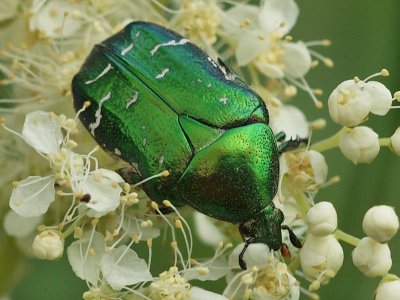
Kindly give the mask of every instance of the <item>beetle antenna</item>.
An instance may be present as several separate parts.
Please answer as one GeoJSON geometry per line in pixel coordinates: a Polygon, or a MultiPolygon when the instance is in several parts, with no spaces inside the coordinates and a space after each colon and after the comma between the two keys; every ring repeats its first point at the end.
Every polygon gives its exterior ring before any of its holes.
{"type": "Polygon", "coordinates": [[[246,251],[248,247],[251,243],[254,243],[255,238],[248,238],[245,242],[245,244],[240,254],[239,255],[239,264],[241,268],[241,269],[246,270],[247,268],[246,264],[243,258],[244,254],[246,251]]]}
{"type": "Polygon", "coordinates": [[[291,228],[286,225],[282,225],[281,228],[283,230],[287,230],[289,233],[289,238],[293,246],[297,248],[302,248],[302,245],[300,241],[292,230],[291,228]]]}

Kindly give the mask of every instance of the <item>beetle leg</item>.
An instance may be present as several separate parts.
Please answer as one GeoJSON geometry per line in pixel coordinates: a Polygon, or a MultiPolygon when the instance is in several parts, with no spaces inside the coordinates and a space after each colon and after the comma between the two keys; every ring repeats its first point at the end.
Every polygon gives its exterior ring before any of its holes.
{"type": "Polygon", "coordinates": [[[245,242],[245,244],[240,254],[239,255],[239,263],[240,267],[244,270],[248,269],[247,268],[246,264],[243,258],[244,254],[248,247],[251,243],[254,243],[255,238],[248,238],[245,242]]]}
{"type": "MultiPolygon", "coordinates": [[[[299,147],[299,145],[303,143],[307,144],[308,143],[308,139],[306,138],[301,138],[298,136],[297,135],[295,139],[291,139],[287,141],[284,142],[278,146],[278,153],[281,154],[288,151],[293,150],[299,147]]],[[[279,136],[279,133],[278,134],[279,136]]]]}
{"type": "Polygon", "coordinates": [[[297,248],[302,248],[302,245],[300,241],[291,229],[286,225],[282,225],[281,228],[283,230],[288,230],[289,234],[289,238],[293,246],[297,248]]]}
{"type": "Polygon", "coordinates": [[[134,184],[140,182],[141,180],[140,174],[139,174],[138,170],[133,167],[123,167],[125,168],[121,168],[116,171],[124,180],[126,182],[130,184],[134,184]]]}
{"type": "Polygon", "coordinates": [[[275,135],[275,138],[278,143],[279,142],[283,142],[286,137],[286,136],[285,132],[281,131],[279,132],[275,135]]]}

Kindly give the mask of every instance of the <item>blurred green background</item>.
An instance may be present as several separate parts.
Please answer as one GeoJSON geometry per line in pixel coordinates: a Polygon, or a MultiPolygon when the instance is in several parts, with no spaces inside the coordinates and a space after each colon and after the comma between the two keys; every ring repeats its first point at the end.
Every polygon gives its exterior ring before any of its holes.
{"type": "MultiPolygon", "coordinates": [[[[396,0],[375,1],[371,0],[304,0],[297,1],[300,7],[300,16],[297,24],[292,32],[293,38],[307,41],[328,38],[334,42],[330,48],[321,48],[320,52],[332,58],[336,67],[330,70],[322,66],[310,72],[307,78],[312,87],[321,87],[326,93],[320,99],[326,102],[331,90],[343,80],[353,78],[356,74],[362,79],[384,67],[389,69],[391,77],[379,79],[393,92],[400,89],[400,19],[398,15],[400,11],[400,1],[396,0]]],[[[358,237],[363,237],[361,226],[363,216],[367,209],[375,204],[382,203],[394,206],[400,211],[400,158],[392,154],[385,147],[374,162],[369,165],[355,166],[341,155],[337,149],[325,153],[329,168],[329,176],[339,175],[342,179],[340,183],[323,190],[318,194],[316,201],[332,201],[338,210],[339,228],[358,237]]],[[[83,282],[75,278],[65,258],[58,262],[29,261],[20,271],[21,279],[13,288],[12,300],[81,299],[82,293],[86,288],[83,282]]],[[[351,247],[343,244],[345,254],[344,267],[328,286],[323,286],[320,291],[321,299],[327,300],[336,299],[371,299],[379,280],[366,278],[351,264],[351,247]]],[[[309,120],[323,117],[328,120],[328,127],[324,130],[315,134],[313,141],[315,142],[336,132],[340,127],[329,121],[326,104],[322,110],[315,109],[307,95],[300,93],[295,102],[306,113],[309,120]]],[[[386,117],[371,117],[367,124],[383,137],[390,136],[400,124],[400,110],[392,110],[386,117]]],[[[400,275],[400,234],[390,242],[393,261],[392,273],[400,275]]],[[[7,258],[7,263],[1,257],[0,268],[12,267],[12,258],[7,258]]],[[[201,255],[208,250],[198,248],[196,252],[201,255]]]]}

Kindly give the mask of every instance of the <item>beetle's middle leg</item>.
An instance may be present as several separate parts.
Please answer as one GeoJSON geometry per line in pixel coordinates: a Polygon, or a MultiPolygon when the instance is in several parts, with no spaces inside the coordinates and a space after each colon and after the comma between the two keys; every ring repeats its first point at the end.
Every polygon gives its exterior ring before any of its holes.
{"type": "MultiPolygon", "coordinates": [[[[308,138],[301,138],[298,136],[297,135],[295,139],[291,139],[287,141],[284,142],[278,146],[278,151],[279,155],[285,152],[296,149],[300,146],[299,145],[303,143],[306,144],[308,143],[308,138]]],[[[278,137],[282,140],[284,139],[284,137],[282,138],[281,136],[283,132],[281,132],[275,137],[279,138],[278,137]]],[[[277,141],[279,141],[278,138],[277,141]]]]}

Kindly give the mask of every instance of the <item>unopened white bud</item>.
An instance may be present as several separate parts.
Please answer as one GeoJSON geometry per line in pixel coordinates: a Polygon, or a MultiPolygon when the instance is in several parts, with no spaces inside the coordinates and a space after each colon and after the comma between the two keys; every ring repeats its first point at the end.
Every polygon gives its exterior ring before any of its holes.
{"type": "Polygon", "coordinates": [[[64,249],[64,239],[56,231],[46,230],[36,235],[32,245],[33,252],[38,259],[54,260],[59,258],[62,256],[64,249]]]}
{"type": "Polygon", "coordinates": [[[361,81],[357,83],[353,80],[346,80],[337,86],[333,91],[329,97],[328,102],[329,113],[333,121],[341,125],[348,127],[352,127],[357,125],[365,119],[371,110],[372,102],[369,94],[364,91],[365,83],[361,81]]]}
{"type": "Polygon", "coordinates": [[[392,152],[399,156],[400,156],[400,127],[398,127],[395,132],[390,138],[390,148],[392,152]]]}
{"type": "Polygon", "coordinates": [[[367,211],[364,217],[362,226],[364,231],[368,236],[381,243],[389,241],[397,232],[399,228],[399,220],[393,208],[389,206],[385,205],[379,205],[371,208],[367,211]]]}
{"type": "Polygon", "coordinates": [[[390,269],[392,265],[392,262],[390,250],[387,244],[382,244],[369,237],[363,237],[358,244],[354,250],[352,254],[353,262],[356,267],[365,275],[369,277],[373,277],[382,276],[386,274],[390,269]]]}
{"type": "Polygon", "coordinates": [[[322,283],[327,283],[339,270],[343,264],[344,255],[342,247],[336,239],[331,235],[323,237],[316,237],[310,234],[307,238],[300,252],[300,262],[306,278],[312,281],[317,279],[322,283]],[[321,276],[321,274],[328,274],[331,276],[321,276]]]}
{"type": "Polygon", "coordinates": [[[308,210],[306,219],[308,226],[309,232],[316,237],[320,237],[325,236],[331,234],[336,230],[337,226],[337,214],[335,209],[333,205],[329,202],[324,201],[316,204],[308,210]]]}
{"type": "Polygon", "coordinates": [[[399,299],[400,291],[400,279],[396,279],[398,280],[386,281],[380,284],[376,291],[376,294],[374,300],[397,300],[399,299]]]}
{"type": "Polygon", "coordinates": [[[354,164],[363,163],[369,163],[373,161],[378,154],[380,150],[379,137],[373,130],[367,127],[363,126],[359,126],[354,128],[347,131],[341,133],[339,143],[339,147],[345,157],[352,161],[354,164]]]}

